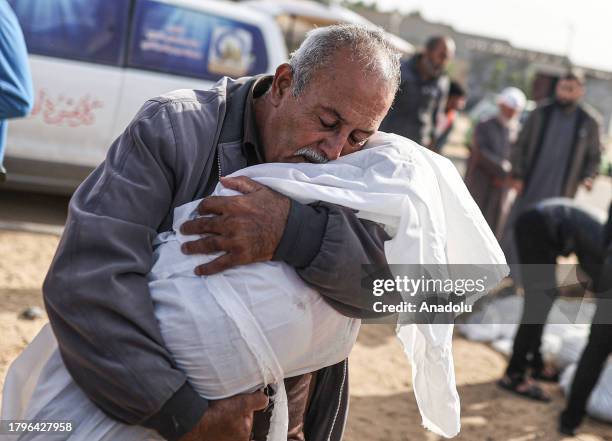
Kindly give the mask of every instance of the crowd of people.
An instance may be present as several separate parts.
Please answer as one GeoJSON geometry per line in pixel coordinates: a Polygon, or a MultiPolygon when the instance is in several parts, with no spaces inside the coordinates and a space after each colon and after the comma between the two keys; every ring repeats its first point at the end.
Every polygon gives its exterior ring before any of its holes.
{"type": "MultiPolygon", "coordinates": [[[[500,243],[512,268],[511,279],[514,287],[523,287],[525,298],[523,314],[514,342],[513,353],[504,377],[497,383],[504,389],[533,400],[546,401],[551,399],[534,380],[558,382],[560,372],[544,364],[540,349],[543,329],[556,296],[555,266],[558,256],[576,254],[580,265],[592,280],[592,288],[598,299],[598,309],[593,321],[590,338],[579,364],[565,410],[559,420],[559,432],[572,435],[582,420],[588,399],[612,350],[609,337],[612,326],[611,292],[612,288],[612,201],[607,223],[573,201],[579,186],[591,191],[600,164],[602,149],[599,119],[595,111],[582,101],[585,91],[585,80],[579,71],[570,70],[558,79],[553,96],[543,101],[521,121],[526,102],[525,93],[516,87],[505,88],[498,94],[496,114],[474,122],[465,181],[473,197],[500,243]]],[[[466,97],[465,90],[445,74],[445,67],[453,58],[455,46],[449,37],[433,36],[427,42],[423,50],[402,64],[402,81],[398,95],[381,128],[400,134],[437,152],[444,146],[457,111],[463,108],[466,97]]]]}
{"type": "MultiPolygon", "coordinates": [[[[187,221],[179,231],[204,237],[182,245],[185,255],[223,254],[195,268],[197,276],[209,276],[237,266],[260,262],[282,262],[324,297],[334,310],[348,317],[368,317],[367,300],[347,295],[359,291],[359,274],[348,270],[358,264],[386,264],[384,243],[391,237],[378,223],[358,218],[353,210],[323,202],[301,203],[246,178],[222,179],[225,174],[265,162],[326,162],[360,150],[378,129],[400,135],[438,153],[443,150],[469,92],[445,72],[455,53],[455,42],[447,36],[432,36],[421,51],[402,63],[380,34],[357,26],[336,27],[312,33],[300,49],[272,75],[237,80],[222,79],[215,92],[180,92],[146,103],[132,123],[110,148],[107,160],[88,177],[71,200],[69,221],[44,286],[45,302],[64,365],[87,398],[115,420],[146,427],[172,440],[217,439],[264,439],[271,425],[266,388],[213,401],[201,397],[171,357],[160,334],[147,285],[147,275],[152,257],[151,237],[171,227],[174,208],[211,194],[218,182],[242,195],[231,198],[208,197],[199,205],[199,213],[217,216],[187,221]],[[354,49],[372,61],[364,66],[355,62],[354,49]],[[210,134],[206,148],[197,141],[210,134]],[[185,146],[177,148],[177,129],[185,146]]],[[[512,86],[499,91],[496,113],[476,122],[464,181],[513,266],[511,276],[516,286],[524,287],[525,305],[511,360],[498,386],[526,398],[545,401],[550,399],[533,380],[556,381],[559,374],[543,363],[539,348],[543,327],[555,297],[538,291],[542,282],[554,287],[554,266],[558,256],[575,253],[600,296],[598,310],[558,430],[572,435],[585,415],[586,402],[610,353],[611,309],[604,294],[612,289],[612,219],[603,222],[572,201],[580,185],[591,191],[601,157],[600,128],[596,114],[583,102],[585,78],[571,70],[559,79],[551,101],[542,102],[520,123],[526,103],[526,93],[512,86]],[[549,264],[549,271],[534,272],[530,264],[549,264]]],[[[288,439],[340,440],[348,408],[347,361],[343,360],[284,380],[288,403],[288,439]]],[[[32,98],[24,41],[18,32],[0,39],[0,160],[7,118],[27,114],[32,98]]],[[[1,32],[18,30],[8,4],[0,0],[1,32]]]]}

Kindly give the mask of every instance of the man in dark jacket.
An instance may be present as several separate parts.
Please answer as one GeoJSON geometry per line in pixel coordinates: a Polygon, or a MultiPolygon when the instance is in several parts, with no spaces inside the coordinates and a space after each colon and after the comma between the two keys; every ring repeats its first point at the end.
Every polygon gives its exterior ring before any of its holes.
{"type": "Polygon", "coordinates": [[[401,85],[391,109],[381,125],[381,131],[393,133],[406,137],[428,148],[433,148],[436,144],[436,124],[439,114],[443,113],[446,105],[450,80],[444,73],[447,64],[454,57],[455,47],[454,41],[448,37],[440,36],[435,36],[428,39],[424,51],[415,55],[403,63],[401,67],[401,85]]]}
{"type": "Polygon", "coordinates": [[[590,190],[600,162],[601,149],[599,116],[588,106],[580,102],[584,94],[584,80],[581,75],[575,72],[569,72],[557,82],[554,101],[545,103],[532,112],[526,122],[513,149],[513,176],[523,182],[523,194],[522,198],[534,202],[551,197],[573,197],[581,184],[590,190]]]}
{"type": "MultiPolygon", "coordinates": [[[[149,100],[109,150],[106,160],[84,181],[71,200],[66,228],[43,287],[45,303],[64,363],[77,384],[107,415],[124,422],[153,428],[169,440],[249,441],[254,412],[265,407],[268,399],[260,392],[209,402],[195,392],[165,349],[156,320],[146,278],[151,266],[153,237],[171,227],[174,207],[211,194],[221,177],[250,165],[266,162],[324,162],[361,149],[378,127],[390,105],[399,83],[399,60],[381,32],[349,24],[314,30],[288,63],[277,67],[275,75],[233,80],[224,77],[209,91],[183,90],[149,100]]],[[[351,210],[325,203],[302,205],[247,178],[223,179],[222,184],[244,194],[227,198],[210,197],[201,202],[200,213],[217,215],[183,224],[184,233],[207,234],[205,238],[186,244],[185,253],[226,253],[194,271],[203,277],[236,265],[275,259],[288,264],[342,314],[358,317],[372,316],[370,296],[360,295],[361,263],[385,264],[383,242],[389,238],[378,224],[359,220],[351,210]]],[[[311,374],[287,380],[290,414],[290,439],[341,440],[348,404],[347,361],[311,374]]]]}
{"type": "Polygon", "coordinates": [[[566,197],[573,198],[580,184],[590,191],[597,172],[601,156],[600,128],[596,114],[580,101],[584,94],[584,81],[577,72],[569,72],[557,82],[554,101],[543,104],[530,114],[512,150],[512,174],[515,181],[514,186],[519,189],[520,194],[510,214],[501,243],[509,263],[517,263],[516,246],[514,242],[513,227],[514,220],[528,207],[547,198],[558,197],[566,197]]]}

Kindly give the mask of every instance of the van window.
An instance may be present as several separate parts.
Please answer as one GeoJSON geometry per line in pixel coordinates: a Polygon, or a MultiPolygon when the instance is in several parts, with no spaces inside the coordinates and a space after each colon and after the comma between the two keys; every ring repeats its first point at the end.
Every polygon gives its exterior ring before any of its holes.
{"type": "Polygon", "coordinates": [[[253,25],[198,11],[149,0],[137,0],[132,37],[128,60],[129,66],[150,70],[210,80],[215,80],[225,75],[236,77],[266,72],[268,63],[266,49],[263,37],[259,29],[253,25]]]}
{"type": "Polygon", "coordinates": [[[80,60],[115,65],[119,65],[122,60],[123,44],[126,37],[130,0],[9,0],[20,22],[29,52],[35,54],[80,60]]]}

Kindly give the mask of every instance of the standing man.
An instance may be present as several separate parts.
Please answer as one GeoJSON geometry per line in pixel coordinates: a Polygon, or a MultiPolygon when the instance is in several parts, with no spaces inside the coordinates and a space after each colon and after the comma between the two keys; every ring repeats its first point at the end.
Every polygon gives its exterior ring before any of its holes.
{"type": "Polygon", "coordinates": [[[512,152],[513,175],[516,187],[522,192],[513,208],[505,230],[502,245],[509,263],[517,263],[517,255],[512,230],[514,221],[521,212],[531,205],[547,198],[562,196],[572,198],[581,184],[588,190],[592,188],[593,180],[597,173],[601,155],[600,126],[594,112],[579,102],[584,94],[584,79],[575,72],[568,72],[557,82],[554,101],[545,103],[532,112],[522,130],[512,152]]]}
{"type": "MultiPolygon", "coordinates": [[[[361,288],[361,264],[386,264],[383,242],[390,238],[378,224],[359,220],[352,210],[326,203],[302,205],[246,177],[221,178],[245,167],[265,162],[326,162],[361,149],[380,124],[392,102],[399,83],[399,55],[391,48],[382,32],[357,25],[337,25],[313,30],[287,63],[278,66],[274,75],[238,79],[223,78],[210,90],[182,90],[149,100],[110,148],[106,159],[80,186],[71,200],[66,228],[42,289],[46,307],[65,366],[81,389],[103,412],[122,422],[156,429],[165,439],[187,441],[250,441],[254,412],[267,407],[267,398],[261,391],[210,402],[196,394],[164,346],[146,281],[152,262],[152,241],[158,233],[171,229],[175,207],[211,194],[218,182],[244,195],[204,198],[198,212],[215,215],[184,223],[182,233],[203,235],[201,239],[183,244],[185,254],[225,253],[208,264],[194,268],[195,274],[205,277],[233,266],[271,260],[284,261],[341,313],[355,317],[372,316],[372,296],[361,288]]],[[[289,440],[340,441],[348,410],[347,361],[285,381],[289,400],[289,440]]],[[[257,418],[253,434],[266,433],[257,423],[268,424],[265,418],[257,418]]]]}
{"type": "Polygon", "coordinates": [[[0,0],[0,183],[6,179],[6,172],[3,166],[3,162],[7,131],[7,119],[13,118],[24,117],[30,112],[33,105],[33,92],[30,72],[28,64],[27,51],[22,32],[16,17],[10,6],[6,0],[0,0]]]}
{"type": "Polygon", "coordinates": [[[433,36],[427,40],[424,51],[415,55],[403,63],[401,67],[401,85],[391,109],[381,125],[381,131],[394,133],[408,138],[426,147],[433,149],[436,144],[436,124],[439,114],[443,113],[446,105],[450,80],[444,73],[449,61],[454,57],[455,49],[455,43],[451,38],[443,36],[433,36]]]}
{"type": "Polygon", "coordinates": [[[512,136],[516,137],[516,120],[525,105],[526,99],[522,91],[514,87],[508,87],[502,91],[497,100],[498,113],[494,116],[479,122],[475,127],[474,132],[471,153],[468,163],[465,179],[466,184],[492,230],[499,240],[503,226],[503,220],[507,215],[504,211],[505,203],[511,181],[511,172],[512,168],[510,160],[512,136]]]}

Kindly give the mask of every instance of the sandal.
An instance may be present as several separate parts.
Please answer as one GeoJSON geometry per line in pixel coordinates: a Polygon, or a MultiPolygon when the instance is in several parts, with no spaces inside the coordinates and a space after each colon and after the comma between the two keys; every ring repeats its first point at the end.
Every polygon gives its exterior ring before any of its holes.
{"type": "Polygon", "coordinates": [[[530,382],[521,377],[513,379],[506,376],[499,380],[497,384],[499,387],[525,398],[541,402],[550,402],[551,398],[536,384],[530,382]],[[525,383],[528,387],[523,390],[519,387],[525,383]]]}
{"type": "Polygon", "coordinates": [[[530,376],[534,379],[539,381],[553,383],[559,383],[560,372],[556,369],[548,366],[541,369],[536,370],[532,371],[530,376]]]}
{"type": "Polygon", "coordinates": [[[558,426],[558,432],[563,435],[574,437],[576,434],[575,428],[573,428],[569,426],[564,425],[561,421],[558,426]]]}

